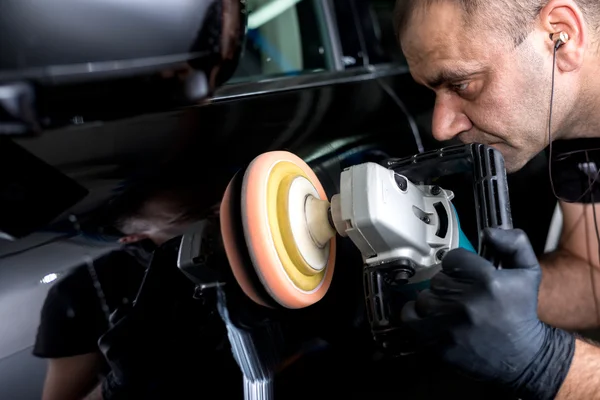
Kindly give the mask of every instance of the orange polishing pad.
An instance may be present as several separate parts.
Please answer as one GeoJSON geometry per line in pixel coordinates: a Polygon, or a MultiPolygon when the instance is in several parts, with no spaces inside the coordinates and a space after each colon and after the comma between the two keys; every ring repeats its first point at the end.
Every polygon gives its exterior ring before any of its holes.
{"type": "Polygon", "coordinates": [[[221,207],[221,226],[225,249],[235,277],[245,294],[259,304],[268,306],[272,299],[281,306],[288,308],[303,308],[318,302],[326,293],[331,283],[335,261],[335,232],[328,226],[327,213],[328,204],[325,191],[314,173],[304,161],[289,152],[277,151],[263,154],[254,159],[244,172],[240,192],[234,191],[236,176],[227,188],[221,207]],[[244,243],[235,240],[236,213],[234,197],[238,195],[244,243]],[[247,254],[247,261],[240,255],[247,254]],[[271,299],[265,299],[265,291],[271,299]]]}
{"type": "Polygon", "coordinates": [[[220,224],[224,247],[226,252],[233,275],[245,294],[256,303],[263,306],[274,308],[278,306],[270,297],[270,295],[266,292],[254,270],[248,251],[243,234],[243,228],[241,218],[241,190],[243,179],[243,170],[240,173],[236,174],[227,187],[222,200],[220,208],[220,224]]]}

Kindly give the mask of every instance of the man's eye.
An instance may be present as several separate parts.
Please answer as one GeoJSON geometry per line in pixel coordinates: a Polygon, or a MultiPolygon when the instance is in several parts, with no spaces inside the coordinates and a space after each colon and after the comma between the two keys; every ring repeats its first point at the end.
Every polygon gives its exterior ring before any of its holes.
{"type": "Polygon", "coordinates": [[[466,82],[468,83],[453,84],[452,86],[452,90],[459,93],[462,92],[466,91],[469,87],[470,83],[466,82]]]}

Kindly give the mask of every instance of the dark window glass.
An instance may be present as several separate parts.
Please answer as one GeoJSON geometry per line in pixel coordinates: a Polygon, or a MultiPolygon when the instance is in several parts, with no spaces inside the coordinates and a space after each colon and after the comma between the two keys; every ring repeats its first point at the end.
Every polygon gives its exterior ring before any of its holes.
{"type": "Polygon", "coordinates": [[[395,0],[367,0],[370,4],[371,11],[370,11],[375,33],[380,49],[389,61],[406,65],[406,60],[395,37],[393,18],[393,13],[395,5],[395,0]]]}
{"type": "Polygon", "coordinates": [[[330,59],[328,39],[320,8],[322,5],[320,1],[302,0],[247,0],[248,16],[248,33],[244,51],[238,68],[234,76],[229,83],[233,83],[260,79],[268,77],[288,76],[321,71],[329,69],[330,59]]]}

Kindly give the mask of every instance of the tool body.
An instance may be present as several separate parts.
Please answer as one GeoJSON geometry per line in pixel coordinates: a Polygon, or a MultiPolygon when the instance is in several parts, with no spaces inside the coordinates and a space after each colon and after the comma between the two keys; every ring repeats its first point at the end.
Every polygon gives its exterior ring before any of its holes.
{"type": "Polygon", "coordinates": [[[363,284],[367,315],[375,340],[388,352],[406,353],[411,351],[411,344],[416,342],[411,336],[411,332],[403,330],[400,318],[401,307],[408,301],[413,300],[420,290],[427,288],[427,283],[440,269],[441,261],[445,253],[462,245],[473,250],[468,241],[461,241],[461,232],[457,215],[451,202],[455,194],[436,185],[414,184],[402,175],[377,164],[368,163],[349,168],[341,174],[341,191],[331,199],[331,215],[339,235],[349,237],[361,252],[364,265],[363,284]]]}
{"type": "MultiPolygon", "coordinates": [[[[401,307],[408,301],[414,300],[420,291],[428,287],[428,280],[440,271],[442,258],[450,250],[460,247],[476,251],[461,230],[459,220],[451,201],[455,194],[430,183],[441,178],[456,174],[472,174],[476,218],[479,232],[486,228],[513,228],[504,160],[500,152],[486,145],[473,144],[454,146],[406,158],[386,160],[383,165],[367,164],[352,167],[341,173],[341,194],[332,197],[332,218],[339,234],[348,236],[362,253],[364,260],[364,290],[367,312],[375,341],[392,356],[415,352],[413,333],[404,328],[400,320],[401,307]]],[[[486,250],[478,243],[479,253],[489,259],[486,250]]]]}
{"type": "Polygon", "coordinates": [[[365,266],[370,267],[394,264],[398,267],[401,279],[409,283],[419,282],[431,278],[433,266],[438,265],[442,255],[449,250],[459,246],[459,233],[457,217],[451,202],[454,197],[454,193],[433,185],[416,185],[400,174],[374,163],[366,163],[349,168],[341,174],[341,192],[332,198],[331,208],[332,218],[337,231],[340,235],[351,239],[363,255],[365,266]]]}
{"type": "MultiPolygon", "coordinates": [[[[223,197],[218,224],[204,224],[202,230],[183,235],[178,264],[185,274],[197,283],[199,290],[216,290],[219,312],[227,326],[234,355],[244,375],[247,400],[273,398],[273,377],[285,354],[286,343],[279,328],[278,317],[293,318],[293,310],[307,307],[321,300],[326,293],[334,275],[337,236],[350,239],[362,254],[366,308],[375,341],[390,355],[399,355],[414,352],[414,340],[399,320],[401,307],[428,286],[429,280],[440,270],[443,257],[448,251],[461,247],[475,251],[462,231],[453,203],[454,193],[437,186],[434,181],[448,175],[468,173],[472,175],[478,227],[479,232],[488,227],[512,228],[512,224],[503,156],[493,148],[478,144],[454,146],[406,158],[354,165],[344,170],[340,177],[340,191],[329,200],[318,178],[305,162],[293,154],[281,151],[270,152],[259,156],[234,176],[223,197]],[[214,256],[215,252],[225,255],[230,268],[225,268],[214,256]]],[[[479,253],[485,256],[485,251],[478,242],[479,253]]]]}

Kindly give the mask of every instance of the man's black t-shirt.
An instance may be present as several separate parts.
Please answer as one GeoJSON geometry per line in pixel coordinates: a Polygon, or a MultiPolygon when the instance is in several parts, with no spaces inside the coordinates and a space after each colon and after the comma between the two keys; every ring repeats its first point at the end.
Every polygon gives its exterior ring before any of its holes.
{"type": "Polygon", "coordinates": [[[98,352],[98,338],[108,330],[108,316],[119,306],[133,301],[143,279],[145,268],[135,257],[124,251],[114,251],[96,260],[90,266],[86,264],[79,266],[62,278],[50,289],[42,309],[40,323],[33,352],[35,356],[46,358],[60,358],[98,352]]]}
{"type": "Polygon", "coordinates": [[[551,159],[552,167],[552,173],[551,177],[556,193],[560,198],[572,203],[593,203],[600,202],[600,180],[598,174],[598,167],[600,164],[600,139],[578,139],[574,140],[554,141],[551,159]]]}

